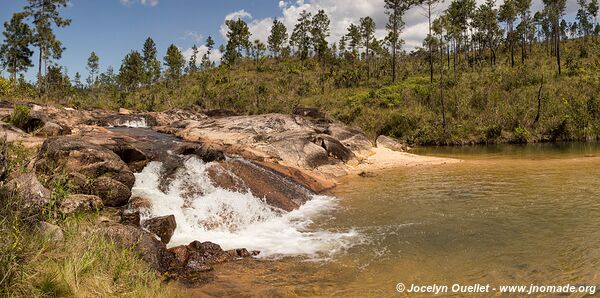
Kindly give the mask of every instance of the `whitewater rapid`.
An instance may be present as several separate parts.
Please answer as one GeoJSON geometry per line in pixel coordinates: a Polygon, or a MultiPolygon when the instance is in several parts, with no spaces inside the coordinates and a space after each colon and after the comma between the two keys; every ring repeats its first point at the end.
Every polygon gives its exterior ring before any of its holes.
{"type": "Polygon", "coordinates": [[[136,181],[132,191],[132,197],[140,196],[149,199],[152,204],[151,209],[141,213],[143,219],[174,214],[178,226],[168,246],[186,245],[193,241],[209,241],[219,244],[224,249],[244,248],[261,251],[260,257],[270,258],[299,255],[318,258],[327,257],[351,247],[360,236],[355,230],[341,232],[311,229],[310,226],[315,218],[336,206],[336,198],[328,196],[316,195],[309,201],[298,209],[288,213],[269,206],[263,199],[255,197],[249,192],[235,192],[214,185],[207,173],[207,169],[210,165],[195,157],[189,157],[178,170],[168,189],[164,193],[158,188],[162,178],[160,174],[162,163],[154,162],[147,165],[142,172],[136,174],[136,181]]]}

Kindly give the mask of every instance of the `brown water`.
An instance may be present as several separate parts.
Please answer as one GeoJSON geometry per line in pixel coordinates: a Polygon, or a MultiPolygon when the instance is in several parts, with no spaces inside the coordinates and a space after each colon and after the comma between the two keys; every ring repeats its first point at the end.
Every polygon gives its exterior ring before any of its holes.
{"type": "MultiPolygon", "coordinates": [[[[423,285],[490,284],[492,288],[504,285],[600,285],[600,156],[600,146],[585,144],[565,144],[560,145],[503,146],[455,148],[430,148],[417,150],[420,154],[457,157],[465,161],[457,164],[385,171],[370,178],[349,178],[332,193],[339,198],[339,207],[316,219],[312,228],[316,230],[344,231],[355,229],[363,236],[355,246],[326,260],[311,260],[303,258],[287,258],[279,260],[251,260],[226,264],[217,268],[212,283],[189,291],[190,295],[315,296],[371,296],[382,297],[407,295],[396,292],[396,283],[423,285]]],[[[477,297],[499,295],[498,291],[492,292],[477,297]]],[[[552,298],[558,294],[544,294],[552,298]]],[[[444,294],[459,296],[466,294],[444,294]]]]}

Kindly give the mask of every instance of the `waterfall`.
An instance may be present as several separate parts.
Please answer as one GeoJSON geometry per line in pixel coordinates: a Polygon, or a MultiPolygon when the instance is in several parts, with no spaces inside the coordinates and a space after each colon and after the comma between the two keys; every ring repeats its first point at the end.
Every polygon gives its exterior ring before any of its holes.
{"type": "Polygon", "coordinates": [[[147,128],[149,127],[147,123],[147,121],[145,117],[140,117],[136,119],[121,120],[123,119],[115,119],[114,122],[109,124],[109,127],[119,127],[140,128],[147,128]]]}
{"type": "Polygon", "coordinates": [[[153,217],[173,214],[177,222],[177,227],[168,247],[188,244],[194,240],[215,242],[225,249],[242,248],[261,251],[260,257],[275,257],[301,255],[311,257],[325,257],[350,247],[359,235],[354,231],[343,232],[311,229],[312,220],[336,206],[336,198],[327,196],[316,195],[309,201],[296,210],[287,212],[269,206],[263,199],[255,197],[248,191],[236,192],[216,186],[207,173],[207,168],[212,165],[194,157],[188,157],[175,174],[167,189],[159,187],[166,177],[161,177],[161,162],[153,162],[146,166],[142,172],[136,174],[136,181],[131,195],[149,199],[152,204],[151,208],[142,212],[142,220],[153,217]]]}

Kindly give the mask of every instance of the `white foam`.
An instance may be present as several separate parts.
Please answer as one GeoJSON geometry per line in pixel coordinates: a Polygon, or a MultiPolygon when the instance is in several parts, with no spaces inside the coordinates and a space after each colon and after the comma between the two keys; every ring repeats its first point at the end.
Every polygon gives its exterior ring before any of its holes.
{"type": "Polygon", "coordinates": [[[166,193],[161,192],[158,187],[161,163],[152,162],[140,173],[136,174],[136,181],[131,195],[149,198],[152,203],[152,208],[142,219],[173,214],[176,218],[177,228],[169,244],[170,247],[187,244],[195,240],[202,241],[210,241],[221,245],[223,249],[244,248],[261,251],[260,257],[273,257],[299,255],[314,257],[326,257],[349,247],[356,242],[358,235],[355,231],[337,232],[310,229],[312,220],[327,210],[335,206],[336,199],[328,196],[316,196],[297,210],[288,213],[272,208],[262,200],[247,192],[233,192],[213,185],[206,172],[208,165],[193,156],[185,162],[183,167],[179,169],[174,180],[166,193]]]}
{"type": "Polygon", "coordinates": [[[110,124],[109,127],[119,127],[140,128],[148,128],[147,122],[145,117],[140,117],[140,118],[133,120],[128,120],[121,122],[120,120],[116,120],[115,122],[110,124]]]}

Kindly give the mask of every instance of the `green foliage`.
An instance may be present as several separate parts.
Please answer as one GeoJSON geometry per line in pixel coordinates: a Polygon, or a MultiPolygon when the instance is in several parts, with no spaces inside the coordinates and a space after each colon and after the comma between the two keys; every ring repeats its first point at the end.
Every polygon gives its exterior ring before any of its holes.
{"type": "Polygon", "coordinates": [[[2,68],[6,68],[11,75],[13,80],[16,80],[18,73],[23,71],[32,66],[31,56],[34,54],[29,48],[33,37],[32,32],[28,24],[24,23],[24,19],[26,18],[26,14],[22,13],[14,13],[9,23],[8,21],[4,23],[4,30],[3,34],[5,41],[4,43],[0,45],[0,64],[2,68]]]}
{"type": "Polygon", "coordinates": [[[164,58],[164,64],[167,68],[165,73],[168,78],[172,80],[176,80],[180,78],[182,74],[183,69],[185,62],[184,58],[181,52],[178,47],[172,44],[168,47],[166,55],[164,58]]]}
{"type": "Polygon", "coordinates": [[[24,105],[15,105],[15,106],[9,120],[10,123],[17,127],[25,130],[29,122],[30,118],[30,108],[24,105]]]}

